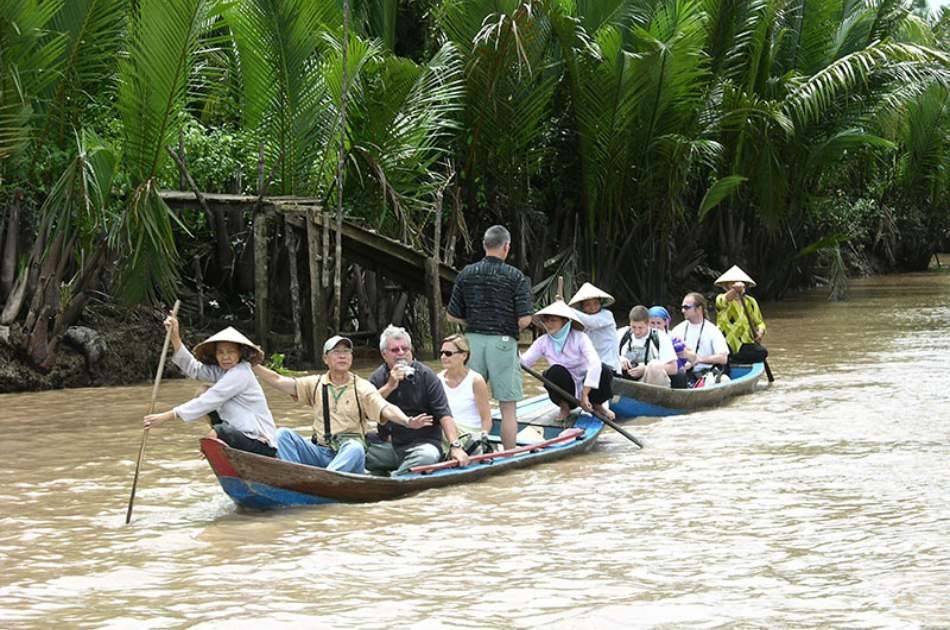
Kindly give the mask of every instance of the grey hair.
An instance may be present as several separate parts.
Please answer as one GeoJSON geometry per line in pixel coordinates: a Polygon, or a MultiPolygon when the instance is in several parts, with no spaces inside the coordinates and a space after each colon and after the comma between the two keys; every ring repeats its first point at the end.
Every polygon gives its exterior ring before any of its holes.
{"type": "Polygon", "coordinates": [[[511,236],[508,229],[501,225],[495,225],[488,228],[485,232],[483,238],[483,247],[487,250],[500,248],[511,241],[511,236]]]}
{"type": "Polygon", "coordinates": [[[391,339],[406,339],[410,347],[412,346],[412,342],[410,334],[402,327],[400,327],[390,324],[382,332],[380,336],[380,341],[379,345],[381,354],[388,348],[388,344],[391,339]]]}

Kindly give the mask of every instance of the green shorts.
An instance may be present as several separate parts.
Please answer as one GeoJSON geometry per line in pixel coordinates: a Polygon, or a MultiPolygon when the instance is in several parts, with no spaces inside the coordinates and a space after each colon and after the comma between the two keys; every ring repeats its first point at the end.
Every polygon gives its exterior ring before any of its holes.
{"type": "Polygon", "coordinates": [[[520,368],[517,337],[474,333],[466,333],[471,349],[468,366],[483,376],[489,384],[493,398],[499,402],[520,401],[523,397],[523,379],[520,368]]]}

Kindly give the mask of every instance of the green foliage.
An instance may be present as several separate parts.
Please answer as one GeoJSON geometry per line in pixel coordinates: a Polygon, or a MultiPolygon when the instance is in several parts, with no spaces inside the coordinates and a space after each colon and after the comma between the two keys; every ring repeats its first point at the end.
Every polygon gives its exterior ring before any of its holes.
{"type": "MultiPolygon", "coordinates": [[[[936,247],[948,228],[950,153],[950,11],[928,19],[905,3],[887,0],[354,0],[344,74],[341,3],[336,0],[0,0],[0,187],[26,189],[43,209],[26,224],[76,225],[85,240],[105,229],[118,263],[117,279],[126,296],[136,300],[174,291],[178,266],[172,218],[157,191],[178,185],[179,173],[165,152],[182,138],[189,167],[200,188],[210,192],[257,192],[258,145],[264,145],[265,172],[274,175],[269,192],[335,199],[337,154],[341,140],[347,156],[343,191],[348,214],[364,217],[388,234],[407,233],[422,243],[437,194],[459,200],[454,228],[476,232],[487,223],[506,222],[531,249],[518,254],[539,273],[549,258],[569,248],[579,254],[558,259],[614,284],[621,297],[663,297],[668,279],[681,280],[700,263],[716,268],[740,261],[755,275],[775,279],[778,293],[810,255],[846,245],[909,266],[916,251],[936,247]],[[345,121],[340,116],[344,88],[348,99],[345,121]]],[[[208,235],[201,218],[184,227],[208,235]]]]}

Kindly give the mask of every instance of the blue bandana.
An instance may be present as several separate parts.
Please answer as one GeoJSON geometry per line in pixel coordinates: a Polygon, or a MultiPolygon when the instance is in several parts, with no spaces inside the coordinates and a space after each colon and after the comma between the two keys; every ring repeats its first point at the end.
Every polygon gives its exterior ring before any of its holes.
{"type": "Polygon", "coordinates": [[[554,333],[548,333],[552,341],[552,344],[556,353],[561,353],[566,342],[567,338],[572,326],[572,324],[569,319],[561,329],[554,333]]]}

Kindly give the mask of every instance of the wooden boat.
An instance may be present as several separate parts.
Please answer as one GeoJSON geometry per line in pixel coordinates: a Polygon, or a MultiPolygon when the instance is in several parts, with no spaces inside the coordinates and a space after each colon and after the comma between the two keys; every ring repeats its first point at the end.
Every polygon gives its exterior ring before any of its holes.
{"type": "MultiPolygon", "coordinates": [[[[316,467],[283,461],[231,448],[217,439],[207,438],[201,439],[201,448],[225,492],[239,505],[259,509],[340,502],[347,503],[369,502],[392,499],[427,489],[477,480],[511,470],[552,461],[589,450],[605,425],[600,420],[588,415],[578,417],[571,428],[566,428],[556,421],[557,408],[548,401],[545,395],[519,403],[519,429],[529,426],[542,427],[543,441],[530,444],[521,444],[515,449],[473,457],[470,466],[458,468],[454,461],[413,468],[409,473],[395,477],[335,472],[316,467]]],[[[493,436],[500,431],[500,419],[494,421],[493,436]]]]}
{"type": "Polygon", "coordinates": [[[613,379],[612,386],[614,395],[610,406],[618,418],[630,418],[640,416],[666,416],[683,414],[701,408],[719,405],[731,397],[752,392],[764,371],[764,363],[756,363],[751,365],[732,365],[729,381],[696,389],[673,389],[617,378],[613,379]]]}

